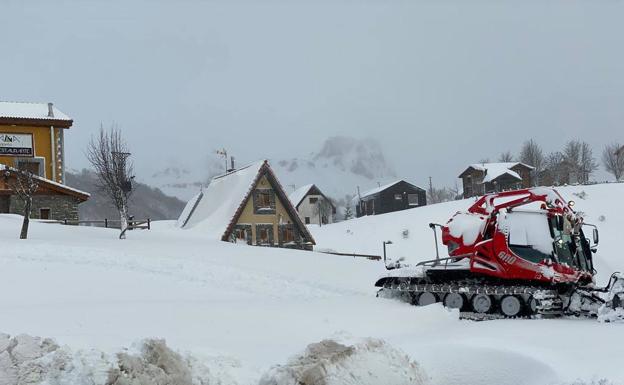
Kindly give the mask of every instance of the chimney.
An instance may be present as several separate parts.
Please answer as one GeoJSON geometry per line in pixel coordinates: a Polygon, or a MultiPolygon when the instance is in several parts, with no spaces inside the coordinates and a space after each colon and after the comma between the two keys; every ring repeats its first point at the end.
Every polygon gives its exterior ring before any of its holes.
{"type": "Polygon", "coordinates": [[[54,117],[53,108],[53,103],[50,102],[46,104],[48,104],[48,117],[52,117],[52,118],[54,117]]]}
{"type": "Polygon", "coordinates": [[[229,170],[226,171],[229,172],[235,171],[235,160],[234,156],[231,156],[230,163],[231,161],[231,166],[229,170]]]}

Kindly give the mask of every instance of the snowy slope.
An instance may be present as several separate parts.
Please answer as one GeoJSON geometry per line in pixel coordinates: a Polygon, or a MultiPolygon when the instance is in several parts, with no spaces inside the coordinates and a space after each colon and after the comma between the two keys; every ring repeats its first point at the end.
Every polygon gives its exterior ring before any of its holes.
{"type": "MultiPolygon", "coordinates": [[[[208,240],[200,229],[179,230],[172,221],[154,223],[152,231],[131,231],[126,241],[119,241],[112,229],[65,226],[33,222],[29,240],[18,240],[20,217],[0,214],[0,272],[0,332],[51,337],[73,349],[98,350],[111,354],[146,337],[166,338],[168,345],[192,355],[227,384],[257,384],[263,373],[303,351],[306,345],[328,338],[378,338],[399,349],[421,365],[433,384],[547,384],[606,377],[616,383],[624,383],[620,362],[624,354],[624,324],[601,324],[592,320],[508,320],[485,322],[459,321],[458,315],[436,305],[419,309],[399,302],[375,298],[374,281],[385,270],[380,262],[294,250],[253,247],[208,240]]],[[[381,239],[396,239],[395,250],[429,257],[433,249],[427,222],[431,220],[444,221],[454,210],[464,207],[461,201],[327,226],[316,231],[321,246],[337,248],[341,246],[378,253],[381,239]],[[400,230],[410,228],[409,239],[400,242],[400,230]],[[419,231],[421,221],[427,231],[419,231]],[[427,241],[418,247],[418,239],[427,241]]],[[[571,188],[569,193],[584,189],[587,199],[576,198],[577,206],[587,211],[590,218],[607,217],[600,225],[602,238],[598,266],[604,272],[624,265],[613,253],[624,208],[619,200],[624,190],[624,184],[571,188]]]]}

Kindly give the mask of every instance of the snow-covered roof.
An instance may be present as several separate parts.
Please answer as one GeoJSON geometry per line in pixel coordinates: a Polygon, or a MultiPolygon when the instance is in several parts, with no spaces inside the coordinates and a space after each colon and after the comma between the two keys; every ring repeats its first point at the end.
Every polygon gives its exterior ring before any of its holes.
{"type": "Polygon", "coordinates": [[[301,232],[304,239],[309,243],[314,244],[313,238],[301,220],[266,160],[262,160],[228,173],[214,177],[206,188],[188,202],[177,223],[184,228],[196,228],[210,237],[216,239],[227,240],[238,218],[257,183],[264,174],[272,184],[276,194],[301,232]]]}
{"type": "Polygon", "coordinates": [[[314,185],[315,184],[308,184],[306,185],[301,187],[297,189],[288,196],[289,199],[293,205],[293,206],[297,207],[305,197],[310,190],[314,185]]]}
{"type": "MultiPolygon", "coordinates": [[[[90,193],[71,187],[37,175],[33,175],[34,178],[53,188],[78,195],[85,200],[90,197],[90,193]]],[[[19,171],[15,168],[2,164],[0,164],[0,171],[8,170],[13,172],[19,171]]]]}
{"type": "MultiPolygon", "coordinates": [[[[364,198],[378,193],[401,182],[405,182],[404,180],[396,180],[396,181],[389,183],[365,192],[360,195],[360,198],[364,198]]],[[[421,189],[421,188],[408,182],[405,183],[407,183],[419,189],[421,189]]]]}
{"type": "Polygon", "coordinates": [[[19,118],[26,119],[49,120],[60,120],[71,121],[72,119],[52,105],[52,116],[49,115],[49,108],[48,103],[15,102],[0,101],[0,118],[19,118]]]}
{"type": "Polygon", "coordinates": [[[480,163],[472,164],[467,168],[472,168],[476,170],[484,171],[486,175],[483,180],[483,182],[491,182],[496,179],[505,174],[517,179],[522,180],[521,176],[516,172],[510,169],[518,165],[522,165],[530,169],[535,169],[531,166],[520,162],[498,162],[496,163],[480,163]]]}
{"type": "Polygon", "coordinates": [[[187,205],[194,205],[195,209],[189,212],[192,208],[183,210],[190,215],[183,227],[186,228],[201,227],[202,231],[216,239],[220,239],[233,219],[239,207],[253,186],[260,169],[263,165],[265,161],[259,161],[229,173],[214,177],[208,186],[203,190],[202,194],[194,199],[191,199],[187,205]]]}

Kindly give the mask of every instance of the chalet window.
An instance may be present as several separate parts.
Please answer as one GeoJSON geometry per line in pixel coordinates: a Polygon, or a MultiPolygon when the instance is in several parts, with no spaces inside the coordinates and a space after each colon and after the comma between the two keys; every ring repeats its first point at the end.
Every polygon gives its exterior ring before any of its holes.
{"type": "Polygon", "coordinates": [[[310,197],[309,199],[309,203],[312,204],[316,204],[318,202],[318,198],[316,197],[310,197]]]}
{"type": "Polygon", "coordinates": [[[271,207],[270,198],[270,193],[268,192],[259,192],[258,195],[258,207],[261,208],[269,208],[271,207]]]}
{"type": "Polygon", "coordinates": [[[399,201],[402,200],[403,196],[402,198],[402,194],[395,194],[394,197],[394,199],[399,201]]]}
{"type": "Polygon", "coordinates": [[[419,198],[418,194],[408,194],[408,204],[411,206],[418,206],[419,204],[419,198]]]}
{"type": "Polygon", "coordinates": [[[275,214],[275,194],[273,190],[269,189],[255,189],[253,196],[254,214],[275,214]]]}
{"type": "Polygon", "coordinates": [[[251,225],[247,224],[237,224],[234,229],[232,236],[232,241],[237,243],[244,242],[248,244],[252,244],[252,229],[251,225]]]}
{"type": "Polygon", "coordinates": [[[305,224],[310,224],[310,217],[305,217],[305,224]]]}
{"type": "Polygon", "coordinates": [[[35,175],[45,177],[44,170],[44,158],[29,158],[27,159],[16,159],[16,167],[17,169],[30,172],[35,175]]]}

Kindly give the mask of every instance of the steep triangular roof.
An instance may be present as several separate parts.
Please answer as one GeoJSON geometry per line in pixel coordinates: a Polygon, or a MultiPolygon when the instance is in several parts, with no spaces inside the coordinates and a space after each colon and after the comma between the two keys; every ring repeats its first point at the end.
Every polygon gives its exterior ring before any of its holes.
{"type": "Polygon", "coordinates": [[[335,208],[335,205],[332,200],[327,197],[315,184],[309,184],[299,188],[292,193],[288,196],[294,207],[298,209],[299,205],[300,205],[307,195],[320,195],[325,198],[326,201],[329,202],[332,207],[335,208]]]}
{"type": "Polygon", "coordinates": [[[264,160],[213,178],[207,188],[189,201],[178,221],[183,228],[199,228],[215,238],[227,241],[231,234],[246,204],[261,178],[265,175],[294,223],[299,229],[305,242],[314,244],[313,238],[299,217],[296,211],[266,160],[264,160]]]}

